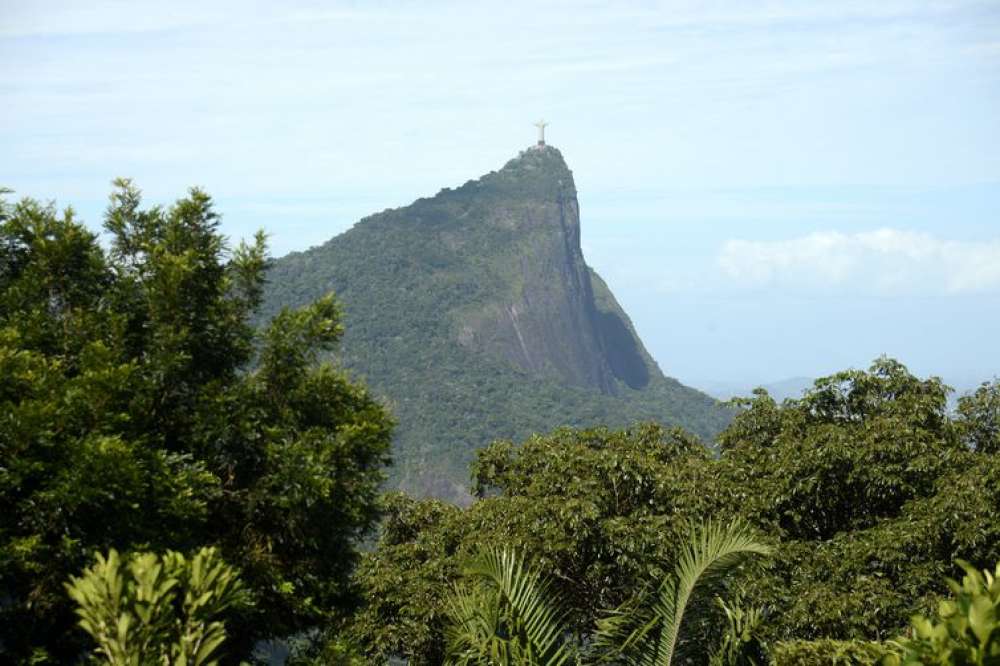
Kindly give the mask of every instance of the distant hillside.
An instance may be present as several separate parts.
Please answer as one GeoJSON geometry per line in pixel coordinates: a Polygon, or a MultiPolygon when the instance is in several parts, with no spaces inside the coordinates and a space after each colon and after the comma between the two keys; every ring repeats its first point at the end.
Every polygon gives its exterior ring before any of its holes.
{"type": "Polygon", "coordinates": [[[340,361],[386,399],[399,420],[392,483],[412,492],[455,499],[465,496],[471,452],[497,438],[521,438],[562,425],[624,424],[651,419],[684,426],[709,439],[725,425],[730,415],[712,398],[663,375],[605,283],[586,265],[580,247],[579,211],[573,178],[559,151],[549,146],[526,150],[498,171],[405,207],[369,216],[324,245],[277,260],[270,272],[263,317],[269,318],[283,306],[300,306],[333,289],[344,307],[346,331],[340,361]]]}

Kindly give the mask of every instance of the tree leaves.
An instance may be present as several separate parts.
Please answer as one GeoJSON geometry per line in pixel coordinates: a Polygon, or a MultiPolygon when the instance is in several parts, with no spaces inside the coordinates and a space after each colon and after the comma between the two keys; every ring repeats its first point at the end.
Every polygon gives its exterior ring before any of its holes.
{"type": "Polygon", "coordinates": [[[913,635],[893,643],[900,655],[888,658],[884,663],[888,666],[927,664],[959,664],[971,666],[988,666],[1000,663],[1000,564],[993,570],[980,571],[968,563],[960,560],[958,564],[966,572],[961,582],[947,580],[954,597],[939,604],[937,618],[933,619],[917,615],[912,620],[913,635]]]}
{"type": "MultiPolygon", "coordinates": [[[[869,371],[849,371],[821,381],[802,399],[777,404],[763,391],[743,404],[743,410],[721,437],[721,454],[715,458],[691,436],[649,425],[621,431],[561,429],[517,443],[500,441],[480,451],[473,469],[478,498],[466,511],[451,510],[446,520],[390,522],[379,545],[357,579],[372,605],[364,613],[365,636],[378,636],[418,663],[432,663],[442,641],[439,625],[445,591],[456,578],[463,557],[485,544],[509,545],[550,576],[564,599],[573,632],[586,633],[604,608],[620,607],[647,580],[658,580],[675,566],[688,525],[719,516],[738,517],[755,527],[776,550],[746,578],[744,599],[749,606],[767,609],[768,621],[760,626],[759,639],[764,643],[813,638],[883,640],[897,636],[914,613],[931,611],[944,590],[941,582],[957,556],[982,566],[1000,559],[1000,458],[993,451],[970,448],[963,439],[962,418],[989,426],[989,415],[953,418],[947,411],[945,388],[937,380],[916,378],[897,362],[880,358],[869,371]],[[403,618],[429,618],[417,633],[403,618]],[[384,581],[406,579],[398,591],[384,581]]],[[[431,504],[413,501],[412,513],[430,510],[431,504]]],[[[719,638],[708,628],[706,646],[719,638]]]]}
{"type": "Polygon", "coordinates": [[[377,518],[376,496],[388,458],[392,424],[383,407],[343,372],[315,361],[340,338],[338,305],[331,296],[301,311],[288,311],[259,336],[249,321],[260,301],[267,258],[263,234],[231,251],[218,231],[219,216],[210,197],[196,188],[169,207],[143,207],[141,193],[130,180],[116,180],[104,222],[112,242],[106,251],[72,214],[28,200],[0,209],[0,469],[0,647],[2,656],[47,652],[52,659],[70,661],[79,653],[81,636],[69,630],[70,613],[60,585],[96,549],[190,549],[213,543],[241,565],[258,605],[230,623],[234,646],[246,657],[256,640],[312,627],[351,605],[350,573],[356,561],[356,544],[377,518]]]}
{"type": "Polygon", "coordinates": [[[458,666],[492,663],[498,666],[561,666],[572,657],[571,645],[567,640],[569,633],[565,624],[566,612],[560,608],[552,584],[535,570],[526,566],[523,558],[510,548],[487,547],[468,560],[463,571],[464,581],[456,586],[446,602],[446,612],[450,621],[446,636],[449,663],[458,666]]]}
{"type": "Polygon", "coordinates": [[[751,555],[770,555],[773,549],[758,541],[747,526],[737,521],[727,524],[710,522],[693,531],[687,540],[681,544],[679,556],[672,575],[664,578],[655,589],[643,592],[627,602],[612,615],[599,621],[594,648],[608,651],[612,656],[624,659],[626,663],[644,666],[671,666],[680,648],[685,615],[705,609],[719,590],[719,584],[737,567],[751,555]]]}
{"type": "Polygon", "coordinates": [[[135,553],[124,561],[113,548],[106,557],[99,553],[95,562],[78,577],[73,576],[65,587],[76,605],[79,624],[97,643],[96,653],[111,666],[143,666],[157,664],[173,666],[211,666],[218,663],[215,655],[227,637],[220,615],[229,608],[247,604],[247,596],[235,570],[226,564],[215,549],[203,548],[189,559],[177,552],[168,551],[162,558],[154,553],[135,553]]]}

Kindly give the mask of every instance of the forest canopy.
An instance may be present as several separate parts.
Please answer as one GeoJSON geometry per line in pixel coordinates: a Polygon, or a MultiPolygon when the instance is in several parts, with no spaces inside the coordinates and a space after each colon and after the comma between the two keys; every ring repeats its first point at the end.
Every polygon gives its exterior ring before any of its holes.
{"type": "MultiPolygon", "coordinates": [[[[689,433],[650,424],[624,430],[564,429],[516,443],[499,441],[479,452],[473,471],[479,499],[466,509],[400,495],[390,496],[379,547],[364,557],[357,576],[367,599],[352,628],[376,663],[393,653],[407,656],[413,664],[439,664],[446,647],[448,589],[482,544],[505,544],[524,552],[529,563],[550,575],[576,631],[585,636],[606,615],[673,567],[691,525],[714,519],[740,519],[753,526],[774,555],[754,560],[734,584],[743,608],[759,612],[764,619],[754,629],[755,640],[782,655],[885,654],[884,642],[902,636],[914,614],[932,615],[949,591],[945,577],[960,578],[963,572],[956,559],[992,571],[1000,558],[1000,460],[994,438],[1000,382],[991,382],[959,400],[957,412],[948,411],[947,388],[936,378],[920,379],[895,360],[880,358],[866,371],[846,371],[820,380],[800,399],[776,403],[764,390],[740,402],[741,412],[720,437],[717,456],[689,433]]],[[[715,619],[687,636],[704,647],[694,661],[701,664],[726,631],[726,614],[718,607],[715,619]]]]}
{"type": "Polygon", "coordinates": [[[204,653],[234,664],[273,638],[294,646],[298,663],[365,664],[404,658],[411,664],[483,663],[481,654],[526,655],[539,635],[549,650],[539,664],[589,659],[599,647],[622,663],[645,663],[643,639],[664,635],[690,663],[988,663],[1000,653],[1000,586],[993,576],[1000,554],[1000,381],[987,382],[949,408],[949,389],[937,378],[919,378],[890,357],[821,379],[800,398],[777,403],[763,390],[734,403],[735,418],[713,443],[677,427],[644,422],[627,428],[562,428],[518,441],[499,440],[478,451],[470,473],[475,499],[467,506],[382,492],[394,423],[384,406],[326,357],[343,333],[337,303],[330,294],[254,327],[268,261],[263,236],[230,248],[210,198],[197,188],[169,207],[144,208],[136,186],[120,179],[105,214],[106,243],[65,211],[29,199],[0,205],[0,655],[19,663],[71,663],[96,650],[129,652],[101,626],[126,616],[162,653],[137,655],[141,662],[184,652],[183,636],[209,637],[204,653]]]}

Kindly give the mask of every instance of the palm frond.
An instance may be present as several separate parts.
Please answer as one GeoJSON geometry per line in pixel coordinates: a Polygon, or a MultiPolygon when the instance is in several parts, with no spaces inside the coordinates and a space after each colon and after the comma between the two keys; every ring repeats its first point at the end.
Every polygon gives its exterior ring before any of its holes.
{"type": "Polygon", "coordinates": [[[560,609],[550,584],[538,572],[527,567],[521,557],[509,548],[487,548],[469,561],[465,570],[465,582],[454,589],[447,603],[447,613],[452,623],[446,634],[450,663],[459,664],[481,663],[483,659],[496,664],[520,664],[544,666],[560,666],[568,661],[571,651],[566,639],[565,612],[560,609]]]}
{"type": "Polygon", "coordinates": [[[752,555],[768,555],[772,549],[755,539],[749,527],[741,522],[735,521],[728,524],[710,522],[695,530],[682,548],[672,575],[664,579],[656,589],[643,591],[614,611],[599,623],[594,644],[596,649],[634,666],[670,666],[677,652],[683,622],[693,603],[705,597],[709,599],[725,577],[752,555]]]}
{"type": "Polygon", "coordinates": [[[768,663],[761,643],[757,634],[766,617],[763,607],[748,607],[743,604],[739,595],[732,604],[727,604],[723,599],[716,597],[716,604],[724,613],[726,620],[725,630],[719,643],[709,660],[709,666],[757,666],[768,663]]]}

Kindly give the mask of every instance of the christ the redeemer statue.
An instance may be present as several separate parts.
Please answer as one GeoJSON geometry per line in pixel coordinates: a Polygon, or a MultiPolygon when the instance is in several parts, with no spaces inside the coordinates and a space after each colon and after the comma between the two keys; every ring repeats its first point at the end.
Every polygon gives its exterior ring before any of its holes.
{"type": "Polygon", "coordinates": [[[549,123],[543,120],[538,121],[535,125],[539,130],[539,136],[537,145],[540,147],[545,146],[545,128],[549,123]]]}

